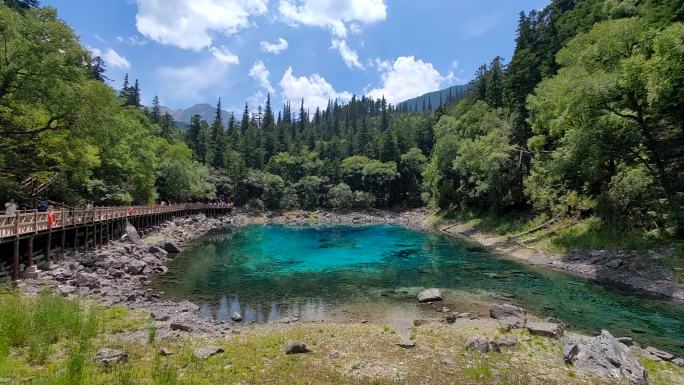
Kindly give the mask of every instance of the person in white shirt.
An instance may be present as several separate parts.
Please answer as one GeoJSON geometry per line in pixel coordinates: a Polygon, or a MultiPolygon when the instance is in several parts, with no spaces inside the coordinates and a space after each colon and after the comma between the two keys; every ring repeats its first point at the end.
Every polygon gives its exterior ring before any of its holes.
{"type": "Polygon", "coordinates": [[[12,198],[9,202],[5,203],[5,215],[10,215],[12,216],[16,215],[17,206],[14,200],[12,198]]]}

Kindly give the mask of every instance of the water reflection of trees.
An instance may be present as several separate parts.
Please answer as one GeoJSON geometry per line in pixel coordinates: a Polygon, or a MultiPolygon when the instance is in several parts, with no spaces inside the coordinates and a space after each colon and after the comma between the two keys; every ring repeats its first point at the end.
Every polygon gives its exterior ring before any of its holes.
{"type": "Polygon", "coordinates": [[[210,303],[203,303],[200,307],[200,314],[204,316],[213,318],[222,321],[231,321],[231,315],[237,312],[241,314],[245,322],[266,323],[297,319],[305,321],[319,321],[327,319],[326,313],[327,307],[322,298],[315,298],[285,303],[256,304],[240,301],[239,296],[222,296],[218,302],[214,304],[210,303]]]}

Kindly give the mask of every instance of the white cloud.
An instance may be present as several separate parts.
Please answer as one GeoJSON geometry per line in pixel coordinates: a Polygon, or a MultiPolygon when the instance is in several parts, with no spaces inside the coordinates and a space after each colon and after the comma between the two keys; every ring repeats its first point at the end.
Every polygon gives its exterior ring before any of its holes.
{"type": "Polygon", "coordinates": [[[333,39],[331,48],[337,49],[340,53],[346,65],[350,68],[357,67],[355,68],[364,69],[363,65],[360,63],[357,52],[350,48],[345,40],[333,39]]]}
{"type": "Polygon", "coordinates": [[[202,92],[215,85],[220,84],[225,82],[230,66],[224,62],[212,58],[212,59],[195,65],[176,67],[162,67],[158,69],[158,74],[161,80],[160,84],[167,88],[163,92],[169,99],[180,100],[185,102],[194,101],[204,101],[202,92]]]}
{"type": "MultiPolygon", "coordinates": [[[[449,78],[442,75],[435,69],[431,63],[420,60],[416,60],[414,56],[407,57],[398,57],[393,64],[389,67],[379,64],[378,67],[382,73],[382,86],[371,90],[367,93],[374,98],[380,98],[384,96],[390,103],[396,104],[405,100],[431,92],[439,89],[449,78]]],[[[376,59],[378,63],[384,63],[383,61],[376,59]]]]}
{"type": "Polygon", "coordinates": [[[331,84],[318,74],[298,77],[294,76],[292,67],[289,67],[283,76],[279,84],[282,89],[282,95],[284,100],[288,100],[296,105],[303,99],[306,107],[312,109],[318,107],[325,108],[329,100],[340,99],[345,101],[351,99],[352,95],[348,92],[339,92],[335,91],[331,84]]]}
{"type": "MultiPolygon", "coordinates": [[[[281,16],[288,22],[295,25],[300,24],[304,25],[330,28],[336,37],[344,39],[347,35],[347,24],[355,22],[360,23],[370,23],[383,20],[387,17],[387,8],[384,0],[280,0],[279,9],[281,16]]],[[[358,30],[358,24],[351,29],[358,30]]]]}
{"type": "Polygon", "coordinates": [[[87,47],[91,52],[94,57],[99,56],[104,60],[106,64],[114,68],[122,69],[126,69],[130,68],[130,63],[125,57],[121,55],[112,48],[107,48],[104,52],[97,48],[91,47],[87,47]]]}
{"type": "Polygon", "coordinates": [[[265,52],[274,54],[278,54],[285,50],[289,47],[288,41],[281,37],[277,42],[273,43],[266,41],[261,41],[260,44],[261,50],[265,52]]]}
{"type": "Polygon", "coordinates": [[[163,44],[174,45],[184,49],[198,50],[212,45],[213,40],[210,32],[216,32],[227,34],[234,34],[239,30],[251,26],[250,16],[266,13],[268,0],[137,0],[138,10],[136,17],[136,25],[139,32],[146,37],[163,44]]]}
{"type": "Polygon", "coordinates": [[[229,51],[226,47],[222,46],[218,47],[210,47],[209,49],[212,54],[214,58],[220,62],[228,64],[239,64],[239,60],[238,56],[229,51]]]}
{"type": "MultiPolygon", "coordinates": [[[[251,113],[252,111],[253,113],[257,111],[257,106],[263,106],[265,103],[267,97],[266,96],[262,91],[257,91],[256,93],[248,97],[246,101],[248,105],[251,113]]],[[[240,111],[242,110],[241,108],[240,111]]]]}
{"type": "Polygon", "coordinates": [[[249,76],[253,78],[259,82],[260,86],[272,94],[276,92],[275,91],[269,79],[270,73],[263,62],[264,61],[258,60],[254,64],[250,70],[249,76]]]}
{"type": "Polygon", "coordinates": [[[133,36],[126,37],[126,38],[122,36],[117,36],[116,39],[118,42],[127,44],[133,46],[143,46],[147,44],[147,40],[143,39],[136,35],[131,35],[133,36]]]}

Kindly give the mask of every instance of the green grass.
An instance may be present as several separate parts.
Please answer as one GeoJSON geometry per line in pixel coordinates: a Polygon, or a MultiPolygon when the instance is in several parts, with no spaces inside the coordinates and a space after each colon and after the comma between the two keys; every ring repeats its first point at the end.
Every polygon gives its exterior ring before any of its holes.
{"type": "MultiPolygon", "coordinates": [[[[158,330],[150,325],[147,314],[116,307],[102,307],[91,303],[63,298],[46,292],[35,298],[22,297],[16,293],[5,293],[0,296],[0,331],[4,345],[0,365],[0,381],[12,384],[43,385],[198,385],[247,383],[252,384],[380,384],[413,383],[482,385],[487,384],[539,384],[578,385],[587,383],[583,373],[570,374],[562,362],[562,352],[555,341],[529,335],[523,331],[512,331],[507,334],[523,339],[518,347],[498,353],[482,354],[465,350],[465,341],[469,336],[482,334],[493,338],[498,335],[498,323],[492,320],[461,321],[460,325],[430,324],[411,329],[417,346],[411,350],[396,347],[399,337],[382,325],[366,324],[324,324],[265,325],[246,328],[242,334],[210,339],[188,336],[177,338],[159,338],[158,330]],[[125,350],[129,357],[128,363],[106,367],[93,361],[96,350],[103,347],[125,350]],[[304,341],[313,352],[301,355],[284,355],[284,345],[291,340],[304,341]],[[221,346],[226,352],[205,360],[195,358],[192,350],[202,346],[221,346]],[[122,331],[148,331],[139,341],[118,337],[117,332],[122,331]],[[441,363],[443,357],[453,357],[454,364],[450,368],[441,363]],[[159,356],[160,347],[173,352],[170,356],[159,356]],[[32,353],[32,340],[40,346],[32,353]],[[329,357],[332,351],[338,352],[336,358],[329,357]]],[[[679,382],[684,376],[684,368],[653,366],[655,385],[679,382]]],[[[598,381],[591,384],[617,384],[609,381],[598,381]]]]}

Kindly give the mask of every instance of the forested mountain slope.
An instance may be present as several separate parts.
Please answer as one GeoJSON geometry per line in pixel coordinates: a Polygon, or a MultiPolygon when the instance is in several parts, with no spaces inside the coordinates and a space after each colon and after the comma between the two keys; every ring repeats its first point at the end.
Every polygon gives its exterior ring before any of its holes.
{"type": "Polygon", "coordinates": [[[397,208],[427,204],[440,209],[498,213],[525,212],[548,217],[599,218],[603,226],[619,231],[638,230],[681,237],[684,231],[682,204],[683,179],[684,40],[682,1],[556,0],[543,9],[520,14],[515,52],[510,60],[498,57],[480,68],[463,99],[445,98],[423,111],[407,103],[398,106],[356,95],[346,104],[331,99],[326,109],[304,110],[299,100],[275,112],[269,97],[263,106],[245,106],[244,111],[226,114],[218,102],[211,120],[201,114],[192,115],[185,131],[178,130],[172,115],[160,107],[157,97],[151,108],[141,108],[139,82],[127,83],[118,95],[104,84],[100,58],[91,58],[69,27],[57,19],[55,10],[28,6],[0,6],[1,33],[10,53],[0,75],[0,198],[27,200],[28,193],[21,183],[27,177],[53,180],[48,197],[77,205],[89,200],[98,204],[223,198],[254,207],[272,209],[331,207],[336,209],[397,208]],[[39,30],[60,38],[42,45],[39,30]],[[41,75],[25,78],[24,67],[41,75]]]}

